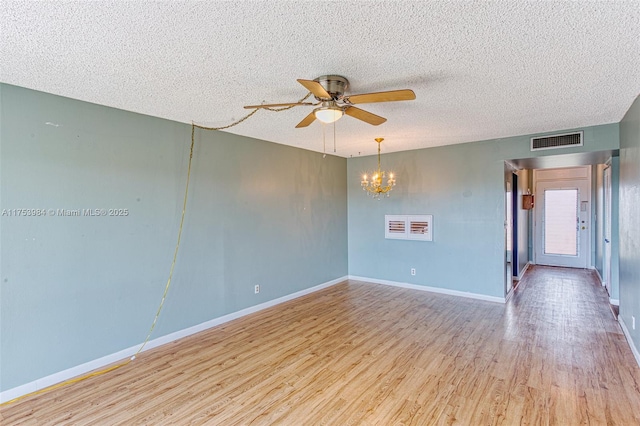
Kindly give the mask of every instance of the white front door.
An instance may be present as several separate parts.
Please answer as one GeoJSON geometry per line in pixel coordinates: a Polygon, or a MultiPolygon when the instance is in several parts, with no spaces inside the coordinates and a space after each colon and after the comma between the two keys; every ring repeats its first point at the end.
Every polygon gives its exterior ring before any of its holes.
{"type": "Polygon", "coordinates": [[[575,180],[541,181],[536,184],[536,211],[535,215],[536,239],[536,253],[535,264],[581,268],[587,268],[590,255],[589,243],[590,229],[590,188],[589,181],[585,179],[575,180]]]}

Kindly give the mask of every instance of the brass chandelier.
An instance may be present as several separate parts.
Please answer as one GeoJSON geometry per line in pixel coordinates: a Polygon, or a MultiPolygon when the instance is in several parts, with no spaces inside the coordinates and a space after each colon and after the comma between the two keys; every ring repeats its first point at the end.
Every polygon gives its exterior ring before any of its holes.
{"type": "Polygon", "coordinates": [[[380,149],[380,145],[384,138],[376,138],[375,140],[378,144],[378,166],[377,171],[374,171],[369,181],[367,174],[364,174],[361,183],[363,190],[370,196],[375,199],[380,199],[381,194],[385,194],[389,197],[389,193],[395,185],[396,183],[393,173],[389,172],[386,186],[383,186],[383,179],[387,176],[387,172],[381,170],[380,149]]]}

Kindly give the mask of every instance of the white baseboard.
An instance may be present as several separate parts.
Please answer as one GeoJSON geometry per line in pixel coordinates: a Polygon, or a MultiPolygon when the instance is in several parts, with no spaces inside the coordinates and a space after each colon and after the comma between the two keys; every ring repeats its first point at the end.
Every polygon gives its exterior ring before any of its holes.
{"type": "Polygon", "coordinates": [[[519,272],[519,274],[515,279],[519,281],[519,279],[520,281],[528,269],[531,265],[530,261],[529,263],[528,261],[523,268],[522,271],[519,272]]]}
{"type": "MultiPolygon", "coordinates": [[[[136,345],[109,355],[70,368],[36,380],[17,387],[0,392],[0,403],[8,401],[40,390],[117,362],[135,355],[142,343],[136,345]]],[[[233,320],[277,305],[340,283],[349,278],[345,276],[294,293],[225,315],[197,325],[150,340],[145,346],[143,352],[174,341],[197,333],[233,320]]]]}
{"type": "Polygon", "coordinates": [[[619,306],[619,299],[614,299],[610,298],[609,301],[610,304],[612,305],[619,306]]]}
{"type": "Polygon", "coordinates": [[[633,354],[638,365],[640,368],[640,353],[634,344],[628,329],[621,315],[618,316],[618,321],[621,326],[622,329],[626,339],[630,347],[633,354]]]}
{"type": "Polygon", "coordinates": [[[513,295],[515,290],[515,289],[513,286],[510,291],[507,294],[505,298],[505,302],[503,303],[507,303],[513,295]]]}
{"type": "Polygon", "coordinates": [[[505,304],[506,302],[504,297],[491,296],[442,288],[419,285],[399,282],[356,276],[348,275],[349,280],[354,280],[386,285],[403,288],[430,292],[469,298],[493,302],[505,304]]]}
{"type": "Polygon", "coordinates": [[[601,286],[605,286],[605,282],[600,274],[598,270],[595,266],[590,266],[588,269],[594,270],[601,284],[601,286]]]}

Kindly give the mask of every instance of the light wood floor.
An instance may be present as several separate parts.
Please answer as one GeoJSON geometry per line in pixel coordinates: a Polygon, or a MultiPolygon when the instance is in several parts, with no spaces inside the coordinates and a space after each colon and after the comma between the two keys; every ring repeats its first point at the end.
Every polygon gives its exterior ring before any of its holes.
{"type": "Polygon", "coordinates": [[[589,271],[533,266],[506,305],[357,282],[344,283],[142,354],[135,362],[111,373],[16,403],[0,410],[1,425],[117,424],[298,425],[420,425],[443,424],[480,425],[562,425],[595,424],[640,425],[640,370],[607,304],[607,296],[589,271]]]}

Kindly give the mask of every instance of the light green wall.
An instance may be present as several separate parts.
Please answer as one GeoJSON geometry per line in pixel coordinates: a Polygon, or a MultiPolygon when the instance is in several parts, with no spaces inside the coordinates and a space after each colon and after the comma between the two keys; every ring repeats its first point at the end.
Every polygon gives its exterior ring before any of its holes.
{"type": "MultiPolygon", "coordinates": [[[[162,296],[176,242],[187,169],[191,126],[6,85],[0,85],[0,149],[1,209],[40,209],[127,208],[127,217],[0,217],[0,390],[6,390],[138,344],[145,337],[162,296]]],[[[347,275],[347,220],[346,160],[318,153],[219,132],[197,131],[189,198],[180,251],[171,288],[154,338],[347,275]],[[261,293],[254,295],[253,284],[261,284],[261,293]]]]}
{"type": "Polygon", "coordinates": [[[610,295],[611,299],[619,299],[619,250],[621,238],[619,227],[620,220],[619,211],[619,181],[620,159],[618,156],[612,158],[611,165],[611,182],[612,192],[611,196],[612,200],[611,237],[611,293],[610,295]]]}
{"type": "Polygon", "coordinates": [[[518,274],[521,276],[526,265],[529,261],[529,254],[528,250],[529,244],[529,219],[532,214],[532,210],[526,210],[522,208],[522,196],[528,190],[534,191],[532,187],[529,183],[529,176],[532,172],[526,169],[518,171],[518,255],[518,274]]]}
{"type": "Polygon", "coordinates": [[[620,162],[619,185],[619,234],[620,238],[619,251],[619,273],[620,315],[629,330],[636,349],[640,352],[640,208],[639,204],[640,200],[640,97],[638,97],[624,117],[620,124],[620,162]],[[636,329],[632,330],[632,315],[636,320],[636,329]]]}
{"type": "MultiPolygon", "coordinates": [[[[604,281],[604,222],[604,186],[603,176],[605,165],[599,164],[592,167],[592,203],[595,207],[592,211],[591,223],[595,224],[592,228],[592,255],[593,265],[604,281]]],[[[610,298],[616,300],[619,298],[619,286],[618,253],[619,243],[618,218],[619,204],[618,200],[619,174],[619,156],[613,156],[610,164],[611,172],[611,271],[610,298]]]]}
{"type": "MultiPolygon", "coordinates": [[[[396,171],[398,184],[389,197],[379,201],[370,200],[360,188],[360,175],[376,166],[376,159],[372,156],[348,159],[349,221],[349,271],[351,275],[500,297],[505,297],[504,266],[505,259],[504,224],[505,210],[504,161],[559,154],[555,150],[530,152],[530,137],[539,135],[525,135],[515,137],[386,154],[382,158],[383,168],[396,171]],[[433,243],[384,239],[384,214],[433,214],[433,243]],[[410,276],[410,268],[416,268],[416,276],[410,276]]],[[[563,130],[546,134],[577,130],[584,130],[584,146],[563,150],[563,154],[619,149],[619,127],[617,123],[578,129],[563,130]]]]}
{"type": "Polygon", "coordinates": [[[595,231],[594,236],[594,247],[595,251],[594,266],[602,278],[604,279],[603,263],[604,251],[604,197],[603,176],[604,164],[599,164],[592,168],[592,203],[595,207],[595,215],[596,219],[591,228],[595,231]]]}
{"type": "Polygon", "coordinates": [[[396,173],[398,182],[390,197],[377,201],[368,198],[360,187],[360,176],[375,165],[375,157],[354,158],[348,160],[349,218],[349,275],[436,287],[500,297],[504,296],[504,265],[505,253],[503,224],[505,207],[504,162],[497,158],[496,144],[491,141],[468,144],[401,152],[383,155],[382,166],[396,173]],[[384,238],[384,214],[433,214],[433,242],[390,240],[384,238]],[[410,268],[416,268],[416,276],[410,276],[410,268]]]}
{"type": "MultiPolygon", "coordinates": [[[[528,253],[528,261],[533,263],[534,254],[535,250],[533,237],[534,231],[534,216],[532,211],[528,216],[528,225],[527,229],[528,239],[528,245],[527,249],[528,253]]],[[[534,189],[533,170],[528,170],[528,184],[527,188],[531,188],[532,193],[534,193],[534,189]]],[[[535,199],[534,202],[535,205],[535,199]]]]}

